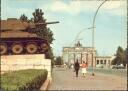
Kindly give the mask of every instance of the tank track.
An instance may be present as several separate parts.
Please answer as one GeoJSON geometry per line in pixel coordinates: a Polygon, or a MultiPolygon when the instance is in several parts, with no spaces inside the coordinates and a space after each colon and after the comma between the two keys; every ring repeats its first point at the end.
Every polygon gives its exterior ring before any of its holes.
{"type": "Polygon", "coordinates": [[[48,49],[49,49],[49,45],[46,39],[36,38],[37,37],[33,37],[29,38],[0,38],[0,54],[3,55],[14,55],[29,54],[40,54],[44,53],[43,54],[47,53],[48,49]]]}

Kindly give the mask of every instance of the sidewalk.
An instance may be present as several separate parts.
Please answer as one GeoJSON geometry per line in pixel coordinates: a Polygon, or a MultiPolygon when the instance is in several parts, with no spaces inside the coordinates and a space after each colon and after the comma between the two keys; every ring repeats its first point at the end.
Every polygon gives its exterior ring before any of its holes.
{"type": "Polygon", "coordinates": [[[80,70],[79,75],[79,77],[75,77],[75,72],[73,72],[73,69],[56,68],[55,68],[53,70],[53,75],[52,73],[53,77],[52,84],[50,85],[49,90],[126,90],[127,88],[127,79],[122,77],[110,75],[107,75],[99,73],[94,73],[97,75],[93,76],[91,74],[91,72],[90,74],[89,72],[85,78],[82,77],[81,72],[80,70]]]}

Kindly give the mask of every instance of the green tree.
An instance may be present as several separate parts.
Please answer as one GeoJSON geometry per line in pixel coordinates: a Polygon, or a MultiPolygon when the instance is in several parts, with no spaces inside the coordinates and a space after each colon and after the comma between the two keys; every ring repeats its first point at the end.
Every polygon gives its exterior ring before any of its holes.
{"type": "MultiPolygon", "coordinates": [[[[35,30],[37,35],[40,37],[48,40],[49,44],[53,44],[52,43],[54,39],[52,31],[51,32],[50,28],[47,27],[47,24],[45,24],[46,22],[46,18],[45,20],[43,16],[44,14],[41,9],[35,9],[35,12],[33,12],[33,17],[35,18],[31,18],[31,22],[32,21],[37,24],[39,23],[43,23],[43,24],[36,25],[36,30],[35,30]]],[[[53,51],[51,46],[50,48],[46,54],[46,58],[51,59],[52,65],[53,67],[54,63],[54,56],[53,51]]]]}
{"type": "Polygon", "coordinates": [[[46,22],[46,18],[45,20],[43,16],[44,15],[44,11],[43,13],[41,9],[35,9],[35,12],[33,12],[34,19],[34,23],[45,23],[46,22]]]}
{"type": "Polygon", "coordinates": [[[55,61],[55,64],[58,65],[62,65],[62,61],[63,61],[61,57],[59,56],[58,56],[55,61]]]}
{"type": "Polygon", "coordinates": [[[33,12],[34,19],[33,17],[34,23],[45,23],[43,25],[39,24],[41,25],[36,25],[37,29],[36,27],[36,34],[40,37],[47,39],[50,44],[52,44],[53,40],[54,40],[53,33],[50,29],[50,28],[47,27],[47,24],[45,24],[46,22],[46,18],[45,20],[43,16],[44,14],[41,9],[36,9],[34,13],[33,12]]]}
{"type": "Polygon", "coordinates": [[[36,33],[39,37],[47,39],[50,44],[52,44],[53,40],[55,40],[53,36],[53,32],[50,30],[51,29],[47,27],[47,24],[45,24],[46,22],[46,18],[45,20],[43,16],[44,14],[41,9],[35,9],[35,12],[33,12],[33,18],[29,19],[28,18],[25,14],[21,15],[20,20],[25,22],[29,22],[36,23],[37,25],[36,24],[36,28],[37,29],[33,30],[35,34],[36,33]],[[39,23],[43,23],[44,24],[38,24],[39,23]]]}
{"type": "MultiPolygon", "coordinates": [[[[36,28],[33,30],[28,31],[30,32],[38,34],[36,35],[38,36],[47,40],[48,40],[48,43],[51,44],[52,44],[53,40],[54,40],[53,33],[50,29],[50,28],[47,27],[47,24],[44,23],[46,23],[46,19],[44,19],[43,14],[44,16],[44,11],[43,13],[41,9],[35,9],[35,13],[34,11],[32,15],[33,15],[33,18],[29,19],[28,18],[28,17],[24,15],[26,14],[21,15],[20,20],[22,21],[34,23],[36,24],[36,28]],[[42,23],[43,24],[38,24],[38,23],[42,23]]],[[[52,66],[54,63],[54,57],[52,48],[51,46],[46,54],[46,58],[53,60],[52,61],[52,66]]]]}
{"type": "Polygon", "coordinates": [[[22,16],[21,14],[20,20],[24,22],[28,22],[29,21],[27,16],[24,14],[22,16]]]}
{"type": "Polygon", "coordinates": [[[113,65],[117,65],[115,64],[120,65],[121,64],[126,65],[125,52],[122,47],[119,46],[116,53],[116,57],[112,62],[113,65]]]}
{"type": "Polygon", "coordinates": [[[52,47],[50,47],[50,48],[46,54],[47,55],[45,55],[47,59],[51,59],[51,63],[52,67],[53,67],[55,63],[54,62],[54,56],[52,47]]]}

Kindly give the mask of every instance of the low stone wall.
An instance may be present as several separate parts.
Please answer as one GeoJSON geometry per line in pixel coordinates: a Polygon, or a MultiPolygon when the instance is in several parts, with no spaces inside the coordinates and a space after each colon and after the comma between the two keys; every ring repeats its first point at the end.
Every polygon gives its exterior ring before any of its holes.
{"type": "Polygon", "coordinates": [[[12,71],[18,70],[29,69],[47,69],[48,73],[48,78],[51,78],[51,60],[49,59],[45,59],[45,55],[43,54],[36,54],[32,55],[15,55],[1,56],[1,73],[12,71]]]}

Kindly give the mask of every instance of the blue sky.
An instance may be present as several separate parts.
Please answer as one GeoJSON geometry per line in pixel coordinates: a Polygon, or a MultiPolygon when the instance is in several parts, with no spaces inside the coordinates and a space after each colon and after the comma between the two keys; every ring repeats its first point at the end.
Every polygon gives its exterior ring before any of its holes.
{"type": "MultiPolygon", "coordinates": [[[[32,17],[32,13],[38,8],[42,9],[43,12],[44,10],[44,16],[47,20],[48,21],[60,21],[60,23],[55,25],[48,25],[52,31],[53,31],[55,40],[52,45],[55,55],[61,55],[62,53],[62,47],[73,45],[73,41],[78,33],[83,29],[85,29],[80,35],[79,34],[79,39],[81,39],[82,44],[87,47],[92,46],[92,30],[85,30],[89,27],[92,27],[92,23],[95,12],[97,8],[102,2],[102,0],[101,1],[95,0],[90,1],[88,0],[1,0],[1,18],[4,19],[11,17],[19,18],[23,13],[30,18],[32,17]]],[[[95,27],[96,25],[95,32],[95,46],[97,50],[99,55],[113,55],[116,51],[118,46],[120,46],[126,49],[127,39],[126,35],[127,37],[126,12],[126,0],[121,0],[113,1],[115,0],[111,1],[108,1],[101,6],[101,7],[96,18],[95,27]]]]}

